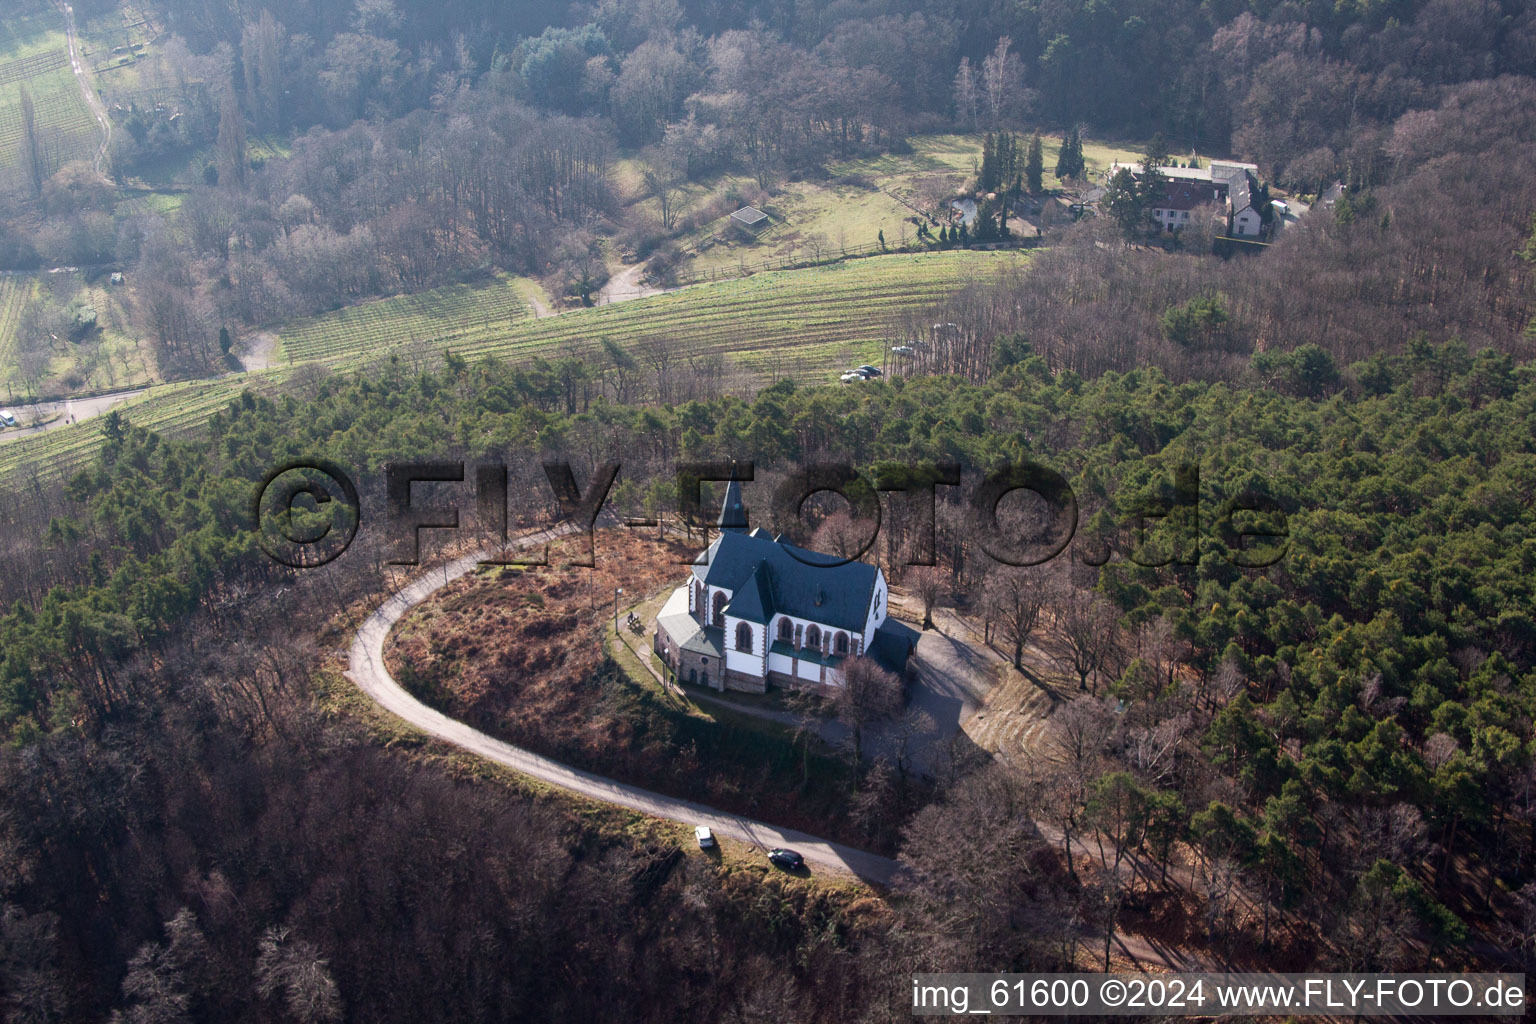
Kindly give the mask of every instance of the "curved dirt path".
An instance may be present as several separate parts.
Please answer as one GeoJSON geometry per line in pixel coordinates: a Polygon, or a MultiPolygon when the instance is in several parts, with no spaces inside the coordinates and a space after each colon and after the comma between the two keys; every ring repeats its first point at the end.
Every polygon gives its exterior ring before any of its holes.
{"type": "Polygon", "coordinates": [[[91,85],[80,55],[73,9],[70,3],[57,3],[66,19],[66,35],[71,66],[87,106],[102,129],[103,140],[93,161],[94,170],[101,172],[105,164],[112,138],[112,124],[105,106],[91,85]]]}
{"type": "MultiPolygon", "coordinates": [[[[706,825],[719,835],[744,841],[765,849],[782,845],[801,851],[808,863],[847,872],[874,883],[889,884],[898,866],[894,860],[794,830],[785,829],[689,801],[671,797],[574,768],[488,736],[421,703],[394,680],[384,666],[383,645],[391,627],[411,609],[444,586],[473,570],[485,553],[476,553],[431,570],[390,597],[363,622],[351,645],[346,676],[384,709],[429,735],[537,779],[594,799],[691,826],[706,825]]],[[[544,542],[564,530],[553,529],[523,540],[523,546],[544,542]]]]}
{"type": "Polygon", "coordinates": [[[260,372],[268,369],[273,365],[277,344],[277,337],[269,331],[258,331],[251,336],[245,352],[236,356],[242,367],[242,372],[260,372]]]}
{"type": "MultiPolygon", "coordinates": [[[[899,868],[895,860],[809,835],[623,783],[568,766],[486,735],[421,703],[395,681],[384,666],[383,645],[393,625],[409,611],[443,587],[475,569],[487,552],[478,552],[430,570],[383,602],[360,626],[350,647],[346,676],[381,707],[429,735],[537,779],[596,800],[692,826],[706,825],[720,835],[752,844],[762,849],[785,845],[801,852],[809,863],[850,873],[870,882],[888,886],[899,868]]],[[[1138,963],[1188,971],[1206,966],[1204,958],[1165,947],[1144,937],[1120,931],[1114,936],[1113,951],[1138,963]]],[[[558,526],[522,539],[515,547],[526,547],[550,541],[569,530],[558,526]]],[[[1082,838],[1073,843],[1085,858],[1096,857],[1082,838]]],[[[1042,825],[1047,840],[1059,843],[1062,835],[1042,825]]]]}
{"type": "Polygon", "coordinates": [[[644,284],[642,280],[646,267],[644,261],[629,266],[612,275],[606,284],[596,293],[597,304],[601,305],[664,294],[668,289],[661,288],[644,284]]]}

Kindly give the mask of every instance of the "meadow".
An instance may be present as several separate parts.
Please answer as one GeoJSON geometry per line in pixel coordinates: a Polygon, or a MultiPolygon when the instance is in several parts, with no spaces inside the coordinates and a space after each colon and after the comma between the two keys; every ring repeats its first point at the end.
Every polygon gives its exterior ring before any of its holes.
{"type": "MultiPolygon", "coordinates": [[[[892,248],[915,236],[916,227],[909,220],[923,204],[923,192],[957,193],[973,179],[982,154],[983,135],[970,133],[915,136],[910,141],[911,151],[828,164],[825,178],[779,183],[767,205],[775,223],[752,240],[731,229],[723,218],[711,220],[682,235],[677,242],[688,256],[679,271],[692,277],[732,273],[767,260],[815,258],[818,253],[875,244],[881,232],[892,248]]],[[[728,175],[685,189],[684,216],[722,198],[756,194],[756,184],[746,175],[728,175]]],[[[1092,181],[1115,160],[1140,159],[1140,150],[1084,139],[1087,176],[1092,181]]],[[[1052,172],[1062,143],[1060,137],[1042,136],[1046,189],[1059,185],[1052,172]]],[[[633,194],[639,194],[638,165],[621,162],[616,179],[633,194]]],[[[660,216],[654,200],[644,199],[638,204],[654,216],[660,216]]]]}

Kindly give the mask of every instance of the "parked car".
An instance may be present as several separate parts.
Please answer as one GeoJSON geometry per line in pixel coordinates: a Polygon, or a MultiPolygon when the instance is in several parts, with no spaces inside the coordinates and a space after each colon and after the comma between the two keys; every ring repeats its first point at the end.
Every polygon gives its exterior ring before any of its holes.
{"type": "Polygon", "coordinates": [[[804,866],[804,857],[799,853],[790,849],[776,848],[769,852],[768,857],[771,863],[785,870],[798,870],[804,866]]]}
{"type": "Polygon", "coordinates": [[[701,849],[707,850],[715,847],[717,842],[710,828],[705,826],[699,826],[695,828],[695,834],[698,845],[701,849]]]}
{"type": "Polygon", "coordinates": [[[845,383],[861,381],[868,379],[865,375],[856,371],[851,371],[841,375],[840,380],[845,383]]]}
{"type": "Polygon", "coordinates": [[[915,350],[912,346],[906,345],[892,346],[891,353],[904,356],[914,355],[915,350]]]}
{"type": "Polygon", "coordinates": [[[0,410],[0,425],[7,427],[13,427],[17,426],[17,422],[14,416],[8,411],[0,410]]]}
{"type": "Polygon", "coordinates": [[[877,377],[883,375],[883,371],[878,368],[868,364],[857,367],[855,371],[863,374],[867,377],[877,377]]]}

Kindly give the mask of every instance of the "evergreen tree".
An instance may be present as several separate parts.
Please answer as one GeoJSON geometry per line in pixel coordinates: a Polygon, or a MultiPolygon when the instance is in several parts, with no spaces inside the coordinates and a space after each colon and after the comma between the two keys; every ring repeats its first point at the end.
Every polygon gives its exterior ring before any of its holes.
{"type": "Polygon", "coordinates": [[[1100,205],[1116,223],[1128,240],[1136,237],[1146,225],[1147,208],[1144,203],[1145,197],[1133,175],[1128,169],[1121,167],[1110,181],[1100,205]]]}
{"type": "Polygon", "coordinates": [[[1143,215],[1149,214],[1164,193],[1166,178],[1162,170],[1168,163],[1167,145],[1159,132],[1150,142],[1142,164],[1142,172],[1137,189],[1143,209],[1143,215]]]}
{"type": "Polygon", "coordinates": [[[991,131],[985,134],[983,156],[979,180],[979,188],[983,193],[995,190],[999,172],[997,156],[997,139],[991,131]]]}
{"type": "Polygon", "coordinates": [[[1057,177],[1061,180],[1081,177],[1085,169],[1085,163],[1082,153],[1082,145],[1079,127],[1074,125],[1069,130],[1063,141],[1055,171],[1057,177]]]}
{"type": "Polygon", "coordinates": [[[1029,145],[1024,172],[1030,194],[1038,194],[1043,191],[1043,149],[1040,137],[1037,132],[1032,137],[1029,145]]]}

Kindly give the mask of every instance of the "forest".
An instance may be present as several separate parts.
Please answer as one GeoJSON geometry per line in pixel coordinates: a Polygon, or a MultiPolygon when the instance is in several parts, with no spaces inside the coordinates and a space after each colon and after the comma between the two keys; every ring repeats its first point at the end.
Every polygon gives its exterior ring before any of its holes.
{"type": "MultiPolygon", "coordinates": [[[[334,567],[299,578],[268,561],[237,523],[253,481],[281,457],[317,450],[367,473],[404,454],[515,455],[514,474],[550,456],[619,458],[626,468],[613,500],[634,512],[675,498],[672,460],[750,456],[769,468],[822,453],[865,451],[862,467],[958,460],[976,468],[1039,457],[1071,480],[1087,524],[1070,556],[1033,571],[991,568],[947,503],[938,516],[941,588],[967,596],[1007,642],[1043,640],[1043,620],[1018,607],[1032,599],[1056,607],[1063,669],[1083,695],[1057,712],[1063,738],[1041,764],[994,758],[957,772],[902,828],[901,859],[911,870],[887,909],[821,906],[839,937],[819,962],[820,925],[801,915],[761,924],[811,964],[791,982],[764,965],[734,964],[809,1019],[846,1019],[829,987],[885,992],[882,965],[898,954],[931,966],[1060,964],[1103,923],[1103,900],[1125,916],[1163,890],[1170,852],[1187,843],[1204,900],[1200,940],[1232,960],[1344,969],[1483,962],[1489,948],[1522,949],[1530,942],[1533,665],[1532,417],[1536,385],[1526,364],[1453,342],[1343,367],[1326,390],[1174,382],[1157,371],[1055,376],[1031,353],[980,385],[940,376],[850,391],[776,385],[749,402],[732,397],[665,408],[598,403],[574,416],[520,397],[526,375],[496,362],[318,381],[309,397],[240,400],[219,416],[205,445],[166,441],[108,417],[103,457],[71,483],[47,526],[48,563],[11,557],[0,712],[14,741],[6,756],[9,921],[7,993],[43,992],[59,1006],[104,1008],[159,996],[244,1004],[252,991],[282,992],[244,950],[323,960],[350,1013],[393,1020],[360,968],[417,928],[490,950],[464,960],[441,948],[453,971],[487,968],[520,946],[505,917],[478,944],[476,917],[359,928],[369,902],[345,893],[366,879],[443,877],[393,860],[434,856],[417,841],[420,827],[450,843],[488,843],[509,818],[449,812],[462,801],[497,800],[563,821],[560,811],[468,781],[447,782],[396,752],[371,752],[352,726],[315,716],[335,610],[381,593],[383,546],[362,538],[334,567]],[[1192,460],[1201,467],[1199,505],[1209,516],[1234,494],[1261,492],[1288,512],[1286,557],[1261,571],[1235,567],[1212,528],[1160,569],[1132,561],[1137,517],[1174,493],[1176,467],[1192,460]],[[1076,875],[1069,851],[1034,830],[1036,820],[1095,836],[1145,866],[1121,892],[1076,875]],[[377,799],[448,785],[450,795],[391,806],[396,826],[371,817],[377,799]],[[381,857],[324,870],[296,842],[381,857]],[[322,781],[361,759],[371,780],[322,781]],[[66,964],[117,964],[91,983],[66,964]],[[83,871],[100,880],[99,894],[70,884],[83,871]],[[243,994],[211,979],[247,976],[243,994]],[[272,841],[267,853],[224,846],[272,841]]],[[[731,882],[658,872],[650,898],[697,891],[701,909],[729,899],[731,882]]],[[[639,1016],[722,996],[715,988],[634,993],[639,1016]]],[[[496,865],[514,844],[487,860],[469,854],[453,883],[504,892],[496,865]]],[[[598,888],[639,869],[624,843],[583,867],[598,888]]],[[[424,966],[423,980],[390,979],[391,1004],[441,998],[424,978],[450,978],[424,966]]],[[[485,1005],[527,1008],[540,990],[498,977],[485,1005]]],[[[529,489],[520,513],[548,517],[553,498],[529,489]]],[[[413,921],[437,898],[401,893],[413,921]]]]}
{"type": "MultiPolygon", "coordinates": [[[[695,225],[680,207],[686,189],[731,170],[756,183],[731,195],[738,203],[765,202],[779,183],[823,175],[833,159],[908,152],[913,132],[996,129],[1164,136],[1173,152],[1231,152],[1258,163],[1266,179],[1309,196],[1336,180],[1367,197],[1378,187],[1398,188],[1387,209],[1371,214],[1414,282],[1458,292],[1459,267],[1441,284],[1434,244],[1441,220],[1455,219],[1457,234],[1507,233],[1529,204],[1520,176],[1506,171],[1530,157],[1529,68],[1520,63],[1536,34],[1529,5],[1517,2],[1197,3],[1192,0],[1119,0],[1086,8],[1058,3],[692,5],[663,0],[551,5],[456,2],[428,13],[395,0],[290,5],[254,12],[224,0],[164,0],[157,7],[171,32],[156,85],[110,94],[114,124],[108,178],[82,164],[44,166],[0,218],[0,267],[112,263],[132,270],[136,298],[130,316],[166,376],[208,374],[224,354],[216,338],[379,295],[412,292],[501,268],[547,280],[555,293],[588,297],[612,271],[611,246],[646,258],[695,225]],[[113,189],[166,162],[191,161],[199,172],[192,186],[178,186],[173,209],[114,209],[113,189]],[[623,160],[637,181],[622,197],[612,171],[623,160]]],[[[42,304],[28,316],[22,349],[45,348],[60,312],[42,304]]],[[[1482,319],[1505,314],[1498,302],[1470,296],[1482,319]]]]}
{"type": "MultiPolygon", "coordinates": [[[[0,205],[0,267],[30,272],[59,262],[127,268],[133,319],[167,378],[221,373],[227,338],[362,301],[507,273],[539,279],[579,304],[610,271],[612,251],[663,252],[691,226],[671,201],[728,170],[748,203],[849,157],[905,159],[918,136],[961,131],[1131,138],[1254,161],[1274,186],[1317,203],[1259,254],[1221,254],[1196,233],[1153,247],[1104,216],[1053,226],[1014,270],[972,276],[932,303],[890,314],[890,338],[930,338],[916,372],[845,386],[738,377],[673,359],[657,334],[489,360],[423,346],[335,370],[303,365],[173,437],[108,412],[84,468],[28,467],[0,488],[0,1021],[557,1020],[886,1021],[905,1016],[913,971],[1099,969],[1117,933],[1169,936],[1200,963],[1255,970],[1536,969],[1536,373],[1532,360],[1536,5],[1520,0],[862,2],[339,0],[258,8],[225,0],[154,0],[171,68],[154,104],[114,103],[111,160],[49,168],[0,205]],[[867,830],[901,865],[888,892],[689,857],[684,831],[544,790],[390,723],[340,675],[350,630],[404,578],[375,528],[323,568],[288,569],[262,552],[247,511],[259,480],[285,460],[318,457],[343,465],[360,485],[365,522],[383,519],[385,465],[410,459],[505,459],[516,525],[544,526],[560,513],[540,463],[624,466],[610,501],[621,516],[671,514],[680,461],[753,460],[762,495],[798,465],[831,458],[872,478],[958,463],[965,487],[939,490],[934,566],[907,565],[915,521],[891,494],[882,542],[866,556],[925,605],[963,610],[1012,665],[1039,651],[1053,681],[1049,734],[1036,748],[953,758],[914,802],[891,802],[867,830]],[[966,517],[966,496],[987,472],[1029,461],[1061,473],[1078,498],[1074,543],[1045,565],[1006,568],[987,556],[966,517]],[[1283,511],[1278,558],[1236,559],[1243,506],[1283,511]],[[165,160],[196,168],[171,206],[119,202],[165,160]]],[[[19,345],[41,353],[68,324],[42,299],[20,313],[19,345]]],[[[839,764],[834,781],[867,796],[886,768],[839,764]]],[[[832,513],[816,537],[834,547],[852,525],[832,513]]],[[[595,653],[594,682],[622,675],[595,653]]]]}

